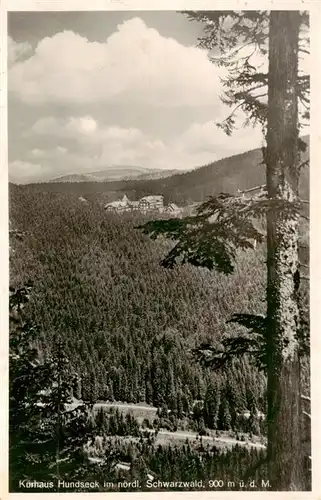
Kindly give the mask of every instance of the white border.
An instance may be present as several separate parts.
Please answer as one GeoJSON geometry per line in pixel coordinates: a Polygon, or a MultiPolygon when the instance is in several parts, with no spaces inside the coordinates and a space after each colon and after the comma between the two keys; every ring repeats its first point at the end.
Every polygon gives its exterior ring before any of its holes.
{"type": "MultiPolygon", "coordinates": [[[[320,9],[312,9],[310,17],[311,25],[311,117],[310,140],[310,289],[311,295],[310,299],[311,331],[311,388],[312,440],[312,491],[318,491],[320,497],[321,483],[320,479],[321,463],[321,384],[317,382],[321,373],[320,366],[321,344],[321,295],[318,286],[321,282],[321,265],[320,258],[321,236],[320,228],[321,212],[321,201],[320,197],[321,187],[321,173],[319,169],[320,163],[319,151],[321,143],[321,131],[320,127],[321,107],[320,91],[321,85],[321,42],[320,9]]],[[[315,6],[320,8],[320,4],[315,6]]]]}
{"type": "Polygon", "coordinates": [[[0,47],[0,159],[0,265],[0,354],[0,426],[1,430],[0,435],[0,498],[3,498],[3,492],[7,492],[8,448],[8,349],[8,322],[9,318],[8,297],[9,255],[8,210],[8,185],[7,124],[7,83],[6,79],[7,67],[7,24],[6,13],[0,5],[0,32],[1,36],[0,47]]]}
{"type": "MultiPolygon", "coordinates": [[[[288,0],[274,1],[244,0],[93,0],[89,2],[85,0],[4,0],[0,6],[0,34],[1,38],[0,69],[0,198],[2,205],[0,212],[0,263],[1,267],[0,296],[0,399],[0,499],[10,498],[19,499],[26,494],[29,499],[34,498],[54,500],[62,495],[66,499],[79,497],[79,493],[47,493],[42,494],[18,493],[8,494],[7,480],[8,446],[7,432],[8,428],[8,334],[8,277],[9,273],[8,256],[8,214],[7,101],[7,11],[67,11],[176,10],[298,10],[309,10],[311,22],[311,116],[310,141],[311,161],[310,174],[311,274],[311,357],[312,435],[312,492],[249,492],[252,499],[284,498],[293,499],[321,499],[321,385],[318,380],[321,375],[321,295],[318,291],[318,285],[321,281],[321,264],[319,259],[321,246],[319,227],[321,219],[321,171],[319,171],[319,150],[321,146],[321,101],[319,97],[321,90],[321,0],[298,1],[288,0]]],[[[143,498],[147,500],[154,498],[197,500],[201,495],[203,500],[218,498],[223,499],[248,498],[248,492],[197,492],[156,492],[119,493],[82,493],[83,497],[87,499],[109,498],[119,500],[126,498],[130,495],[133,500],[143,498]]]]}

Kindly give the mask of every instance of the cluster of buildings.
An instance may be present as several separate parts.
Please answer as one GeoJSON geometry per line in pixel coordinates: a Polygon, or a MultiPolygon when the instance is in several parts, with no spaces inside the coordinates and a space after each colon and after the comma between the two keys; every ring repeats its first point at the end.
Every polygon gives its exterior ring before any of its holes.
{"type": "Polygon", "coordinates": [[[166,206],[164,204],[164,197],[161,195],[149,195],[144,197],[137,201],[131,201],[125,194],[122,199],[105,204],[105,209],[110,212],[122,213],[127,212],[137,211],[145,214],[151,212],[155,212],[167,214],[174,216],[179,216],[182,211],[175,203],[171,203],[166,206]]]}

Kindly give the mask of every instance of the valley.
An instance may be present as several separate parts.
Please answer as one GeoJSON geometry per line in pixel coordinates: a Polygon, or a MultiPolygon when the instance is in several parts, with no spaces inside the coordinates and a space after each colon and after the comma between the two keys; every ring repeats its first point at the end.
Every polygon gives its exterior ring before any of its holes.
{"type": "MultiPolygon", "coordinates": [[[[173,245],[171,241],[162,239],[154,241],[143,235],[138,226],[154,217],[155,213],[127,211],[121,213],[105,210],[105,204],[132,192],[132,199],[161,192],[165,203],[181,200],[185,213],[192,210],[199,201],[205,200],[208,192],[201,191],[208,167],[199,170],[190,194],[181,196],[178,189],[172,194],[176,176],[143,183],[55,183],[20,186],[10,184],[10,282],[15,288],[30,280],[34,283],[30,301],[24,312],[41,333],[38,342],[43,357],[49,356],[59,340],[70,362],[70,370],[78,374],[72,390],[74,401],[86,400],[93,408],[91,417],[97,438],[87,448],[92,470],[113,450],[122,462],[132,464],[125,469],[117,466],[110,474],[133,479],[137,477],[136,465],[143,460],[146,465],[141,470],[153,470],[153,476],[167,477],[169,469],[157,469],[155,457],[159,456],[159,467],[171,460],[184,471],[184,459],[200,461],[214,467],[213,456],[217,456],[216,467],[223,467],[225,456],[233,456],[241,468],[255,459],[254,453],[265,453],[265,420],[258,416],[266,414],[266,377],[245,357],[235,360],[223,370],[213,370],[198,363],[191,351],[203,342],[218,345],[225,334],[238,335],[238,328],[227,322],[233,313],[263,314],[265,309],[265,278],[264,245],[238,253],[236,271],[231,276],[186,265],[171,270],[160,267],[160,261],[173,245]]],[[[231,180],[220,173],[221,183],[211,185],[212,195],[231,187],[231,180]]],[[[191,172],[179,175],[182,187],[189,186],[191,172]]],[[[224,474],[229,478],[235,477],[225,464],[224,474]]],[[[244,161],[257,156],[257,152],[249,152],[244,161]]],[[[243,186],[253,186],[253,179],[249,177],[243,186]]],[[[235,179],[232,184],[239,190],[240,183],[235,179]]],[[[306,290],[305,305],[309,301],[306,290]]]]}
{"type": "MultiPolygon", "coordinates": [[[[163,195],[166,204],[172,202],[182,206],[204,201],[208,196],[214,196],[221,192],[237,194],[238,190],[246,190],[265,183],[265,171],[262,162],[262,149],[255,149],[247,152],[222,159],[201,167],[183,173],[173,172],[166,178],[146,180],[128,180],[124,179],[111,182],[86,182],[66,183],[57,181],[53,183],[43,183],[31,184],[28,188],[48,192],[67,193],[84,197],[95,202],[106,203],[116,200],[126,194],[131,199],[135,200],[148,195],[163,195]]],[[[309,168],[302,168],[300,183],[300,192],[303,199],[309,199],[309,168]]],[[[302,155],[302,164],[309,158],[309,137],[305,136],[301,139],[308,147],[302,155]]]]}

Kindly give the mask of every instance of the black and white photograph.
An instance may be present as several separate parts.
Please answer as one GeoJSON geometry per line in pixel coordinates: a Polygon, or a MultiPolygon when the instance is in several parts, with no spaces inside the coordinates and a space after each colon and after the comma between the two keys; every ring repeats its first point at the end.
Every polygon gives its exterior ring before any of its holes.
{"type": "Polygon", "coordinates": [[[9,268],[8,296],[8,493],[101,493],[248,492],[308,492],[312,493],[310,319],[310,10],[274,10],[268,10],[36,10],[7,11],[8,214],[9,268]]]}

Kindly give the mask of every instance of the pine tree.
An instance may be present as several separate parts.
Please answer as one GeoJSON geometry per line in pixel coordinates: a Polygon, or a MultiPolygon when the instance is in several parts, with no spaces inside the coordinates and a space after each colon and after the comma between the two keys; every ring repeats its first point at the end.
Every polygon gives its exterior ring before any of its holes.
{"type": "MultiPolygon", "coordinates": [[[[299,346],[298,330],[299,326],[298,289],[300,277],[298,254],[298,238],[299,212],[292,212],[286,217],[280,217],[274,209],[267,213],[267,268],[268,272],[267,295],[267,349],[268,397],[268,450],[270,475],[279,489],[304,489],[301,443],[297,437],[301,435],[301,402],[299,346]]],[[[298,202],[299,194],[299,170],[300,156],[298,138],[298,94],[297,85],[298,77],[299,37],[301,17],[299,12],[272,12],[270,16],[269,53],[269,99],[267,135],[267,189],[269,198],[294,204],[298,202]]]]}
{"type": "Polygon", "coordinates": [[[225,398],[223,399],[222,399],[219,411],[218,419],[219,423],[219,428],[223,430],[230,430],[231,428],[231,415],[229,407],[229,403],[225,398]]]}
{"type": "Polygon", "coordinates": [[[10,397],[9,412],[9,435],[10,449],[9,456],[10,478],[10,489],[15,490],[19,479],[37,479],[41,481],[63,477],[71,471],[74,475],[86,466],[83,447],[91,435],[92,429],[89,422],[90,408],[84,404],[74,408],[70,407],[75,377],[68,359],[65,355],[62,344],[58,341],[53,354],[44,358],[38,347],[39,329],[25,318],[23,308],[29,300],[32,284],[27,285],[10,291],[9,392],[10,397]]]}
{"type": "Polygon", "coordinates": [[[220,125],[230,135],[236,125],[236,112],[241,109],[246,115],[245,125],[260,124],[266,136],[266,147],[262,148],[263,163],[266,167],[266,185],[263,192],[251,198],[223,193],[206,201],[198,207],[196,216],[146,223],[142,230],[153,238],[162,235],[175,240],[175,245],[163,260],[161,265],[171,268],[178,263],[188,263],[229,274],[233,272],[237,252],[254,248],[254,242],[263,243],[265,236],[259,225],[253,223],[254,218],[265,218],[267,231],[267,315],[235,314],[230,321],[247,328],[249,332],[238,337],[226,338],[220,346],[203,345],[195,351],[204,363],[219,367],[234,357],[250,353],[258,366],[266,371],[268,382],[267,394],[268,406],[268,458],[270,483],[275,490],[305,489],[306,475],[302,468],[301,437],[300,380],[300,365],[299,358],[302,345],[298,300],[300,281],[298,254],[298,223],[302,208],[299,197],[298,184],[301,166],[300,153],[305,150],[305,144],[299,138],[299,114],[301,122],[310,117],[308,111],[299,113],[298,102],[307,109],[309,105],[309,76],[298,74],[299,51],[306,51],[308,18],[306,12],[292,11],[243,11],[213,12],[187,12],[190,19],[204,23],[205,35],[200,40],[200,47],[221,52],[222,57],[211,57],[212,61],[227,68],[228,74],[224,81],[225,93],[222,100],[234,109],[220,125]],[[253,53],[269,59],[268,73],[257,69],[252,62],[253,53]],[[246,54],[241,54],[244,48],[249,50],[246,54]]]}
{"type": "Polygon", "coordinates": [[[257,414],[253,411],[251,411],[250,414],[248,421],[248,426],[250,434],[258,436],[259,434],[260,436],[260,428],[258,419],[257,414]]]}
{"type": "Polygon", "coordinates": [[[213,384],[209,384],[205,395],[204,404],[204,419],[207,426],[212,429],[216,429],[217,427],[218,416],[220,404],[220,390],[218,386],[213,384]]]}
{"type": "Polygon", "coordinates": [[[73,393],[74,397],[79,400],[83,399],[82,398],[82,389],[81,378],[80,376],[76,376],[74,380],[73,393]]]}

